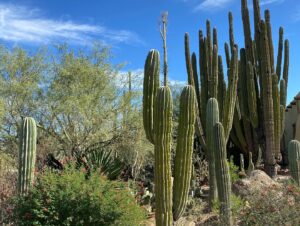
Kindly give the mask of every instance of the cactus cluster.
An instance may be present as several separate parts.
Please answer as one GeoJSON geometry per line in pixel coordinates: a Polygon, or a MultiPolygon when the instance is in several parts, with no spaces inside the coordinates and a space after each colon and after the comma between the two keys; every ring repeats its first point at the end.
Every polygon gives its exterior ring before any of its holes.
{"type": "Polygon", "coordinates": [[[30,188],[33,182],[34,178],[34,174],[36,155],[36,141],[37,133],[36,124],[34,119],[29,117],[25,117],[22,122],[19,133],[19,163],[18,186],[18,192],[21,194],[26,194],[30,188]]]}
{"type": "Polygon", "coordinates": [[[183,213],[186,205],[190,184],[192,168],[192,159],[194,136],[196,113],[196,96],[194,88],[189,85],[184,88],[181,94],[180,101],[180,110],[176,151],[174,163],[174,180],[172,184],[171,159],[172,129],[172,122],[173,102],[170,88],[167,86],[158,87],[159,81],[159,53],[155,50],[150,50],[146,60],[145,67],[143,97],[144,126],[148,140],[154,144],[155,160],[155,186],[156,208],[156,225],[172,225],[173,220],[179,219],[183,213]]]}
{"type": "MultiPolygon", "coordinates": [[[[216,28],[211,29],[210,21],[206,21],[206,33],[199,31],[199,60],[196,53],[191,53],[189,43],[189,33],[185,34],[184,39],[186,67],[188,78],[188,84],[195,89],[195,131],[209,163],[210,208],[217,198],[225,205],[221,209],[221,214],[226,217],[227,225],[232,225],[230,210],[230,179],[228,173],[226,153],[226,146],[233,147],[249,159],[249,172],[254,169],[253,161],[258,163],[263,155],[265,170],[271,177],[276,175],[275,167],[276,161],[280,159],[281,140],[284,135],[284,114],[286,103],[286,96],[288,80],[289,56],[289,41],[283,39],[283,28],[279,28],[279,40],[276,66],[270,16],[270,11],[265,10],[264,21],[261,17],[259,0],[253,0],[254,24],[254,36],[252,36],[248,6],[247,0],[241,0],[241,6],[245,48],[239,49],[234,40],[233,19],[232,12],[228,14],[229,24],[229,44],[225,42],[225,52],[227,71],[227,85],[225,80],[222,57],[218,53],[219,46],[216,28]]],[[[169,156],[170,152],[170,144],[161,142],[170,142],[162,132],[169,131],[171,121],[161,122],[165,118],[153,116],[153,111],[164,106],[155,106],[162,103],[157,101],[154,105],[159,83],[159,53],[151,50],[147,58],[145,68],[144,93],[144,124],[147,137],[155,146],[156,178],[164,177],[159,173],[170,174],[169,156]],[[165,128],[161,131],[156,130],[156,125],[161,125],[160,129],[165,128]]],[[[185,142],[185,149],[189,149],[192,145],[192,135],[187,132],[189,128],[179,127],[179,130],[185,130],[179,132],[178,143],[182,142],[183,136],[187,136],[185,142]]],[[[177,198],[178,181],[174,177],[173,201],[180,206],[184,206],[186,196],[177,198]]],[[[169,204],[164,206],[158,205],[159,213],[169,219],[170,215],[169,204]]],[[[158,192],[164,199],[163,192],[170,191],[170,188],[161,187],[158,192]]],[[[169,186],[169,176],[164,180],[156,179],[156,183],[164,183],[169,186]]],[[[188,164],[184,170],[180,169],[180,172],[185,172],[190,178],[190,167],[188,164]]],[[[175,159],[175,177],[180,174],[176,166],[180,160],[175,159]]],[[[157,92],[169,92],[167,87],[162,87],[157,92]]],[[[175,211],[173,218],[177,220],[181,213],[175,211]]],[[[180,181],[187,187],[188,179],[184,178],[180,181]]],[[[189,162],[191,150],[183,156],[188,156],[189,162]]],[[[159,94],[160,98],[166,98],[166,94],[159,94]]],[[[187,194],[185,186],[182,193],[187,194]]],[[[168,195],[169,203],[171,203],[171,199],[168,195]]],[[[178,144],[176,154],[179,149],[178,144]]]]}
{"type": "MultiPolygon", "coordinates": [[[[185,53],[187,73],[189,77],[188,82],[195,87],[198,105],[196,131],[203,148],[207,153],[208,159],[210,155],[208,139],[208,135],[210,128],[206,128],[206,104],[209,98],[213,97],[217,99],[219,104],[219,117],[224,127],[225,139],[240,150],[240,152],[247,156],[252,152],[254,161],[256,162],[259,154],[259,149],[263,151],[265,171],[271,176],[276,176],[275,168],[276,160],[280,160],[281,145],[281,141],[284,134],[284,114],[286,103],[286,96],[288,80],[289,56],[289,42],[283,38],[283,27],[279,28],[279,40],[276,67],[275,64],[274,47],[272,33],[270,11],[265,10],[264,21],[261,17],[259,0],[253,0],[254,22],[254,37],[252,37],[250,22],[250,18],[247,0],[241,0],[241,6],[245,48],[239,49],[240,57],[236,61],[238,49],[234,39],[233,20],[233,15],[229,11],[229,44],[225,42],[225,50],[226,62],[228,73],[228,87],[227,89],[224,77],[222,58],[218,54],[218,47],[217,30],[214,28],[212,32],[210,22],[206,21],[206,38],[203,34],[202,30],[199,31],[199,73],[200,79],[198,79],[196,54],[194,52],[190,57],[189,39],[189,35],[185,33],[185,53]]],[[[209,160],[213,164],[214,160],[209,160]]]]}

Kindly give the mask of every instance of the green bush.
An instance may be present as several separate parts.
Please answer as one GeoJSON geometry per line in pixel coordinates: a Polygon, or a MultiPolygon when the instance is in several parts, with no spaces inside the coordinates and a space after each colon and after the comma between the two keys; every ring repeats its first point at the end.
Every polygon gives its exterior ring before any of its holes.
{"type": "Polygon", "coordinates": [[[137,204],[132,194],[131,195],[126,183],[118,181],[110,181],[92,172],[90,179],[86,180],[84,170],[75,170],[74,167],[70,167],[59,173],[47,170],[39,175],[35,185],[27,196],[15,198],[15,217],[17,225],[41,225],[45,226],[50,225],[104,225],[129,225],[127,226],[139,225],[141,221],[145,219],[145,210],[137,204]]]}
{"type": "Polygon", "coordinates": [[[235,165],[232,158],[231,157],[230,161],[228,161],[229,166],[229,170],[231,182],[232,183],[237,182],[235,181],[239,180],[239,167],[235,165]]]}
{"type": "Polygon", "coordinates": [[[278,225],[300,225],[300,188],[294,184],[289,182],[284,184],[281,188],[274,186],[270,186],[268,189],[255,191],[252,195],[247,197],[246,199],[244,208],[238,213],[237,217],[239,220],[239,225],[245,226],[278,225]]]}

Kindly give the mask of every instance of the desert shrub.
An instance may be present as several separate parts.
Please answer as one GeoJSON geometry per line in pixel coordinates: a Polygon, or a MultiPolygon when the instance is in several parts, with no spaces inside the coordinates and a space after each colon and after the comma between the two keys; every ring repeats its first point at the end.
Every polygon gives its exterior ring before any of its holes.
{"type": "Polygon", "coordinates": [[[289,182],[282,187],[284,188],[279,188],[275,186],[270,186],[269,188],[262,191],[257,191],[247,198],[245,202],[245,206],[240,212],[238,216],[239,221],[239,225],[244,226],[277,225],[300,225],[300,189],[294,184],[289,182]]]}
{"type": "Polygon", "coordinates": [[[231,158],[229,162],[228,160],[229,170],[230,175],[231,183],[237,182],[235,181],[239,180],[239,167],[234,164],[233,159],[232,160],[231,158]]]}
{"type": "Polygon", "coordinates": [[[39,175],[35,184],[28,195],[16,198],[15,202],[16,206],[14,213],[18,225],[73,225],[138,225],[145,217],[145,210],[137,204],[134,198],[130,193],[126,183],[119,181],[111,181],[93,172],[87,181],[85,178],[85,174],[84,170],[77,170],[72,167],[67,167],[61,172],[54,172],[50,170],[46,170],[39,175]]]}
{"type": "Polygon", "coordinates": [[[10,198],[16,194],[16,190],[17,174],[16,162],[13,156],[7,154],[2,152],[0,152],[0,225],[10,225],[12,217],[12,212],[13,206],[11,202],[10,203],[10,198]]]}

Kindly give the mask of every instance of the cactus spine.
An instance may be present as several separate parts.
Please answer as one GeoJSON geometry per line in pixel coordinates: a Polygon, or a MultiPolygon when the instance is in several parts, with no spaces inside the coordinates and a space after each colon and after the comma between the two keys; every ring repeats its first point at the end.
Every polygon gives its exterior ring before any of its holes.
{"type": "Polygon", "coordinates": [[[18,192],[21,194],[26,194],[30,188],[33,182],[34,178],[34,173],[36,157],[36,141],[37,133],[36,124],[34,119],[30,117],[25,117],[22,122],[19,133],[19,162],[18,185],[18,192]]]}
{"type": "Polygon", "coordinates": [[[173,108],[171,92],[168,86],[163,86],[158,89],[155,106],[154,120],[154,124],[155,156],[155,184],[156,206],[156,225],[172,225],[172,205],[171,172],[171,149],[172,117],[172,112],[173,108]]]}
{"type": "Polygon", "coordinates": [[[159,52],[156,50],[150,50],[146,59],[144,70],[143,99],[143,119],[144,127],[147,139],[152,143],[154,144],[153,125],[154,104],[158,87],[159,87],[159,83],[160,63],[159,52]]]}
{"type": "Polygon", "coordinates": [[[288,150],[289,166],[290,172],[293,179],[299,187],[300,185],[300,142],[296,140],[293,140],[289,142],[288,150]]]}
{"type": "Polygon", "coordinates": [[[226,155],[227,155],[226,148],[225,133],[222,124],[219,122],[214,125],[214,139],[215,147],[214,151],[216,160],[215,166],[216,164],[216,177],[218,188],[218,192],[220,204],[220,213],[221,221],[224,225],[229,226],[233,225],[232,215],[231,210],[231,184],[230,179],[229,168],[226,155]]]}
{"type": "Polygon", "coordinates": [[[173,212],[174,220],[177,220],[181,216],[185,209],[186,204],[186,200],[188,196],[192,167],[193,139],[194,141],[194,128],[196,116],[196,110],[195,112],[196,102],[196,97],[194,89],[192,86],[186,86],[183,90],[181,95],[180,102],[180,111],[178,131],[178,135],[176,151],[174,169],[174,174],[173,207],[173,212]]]}

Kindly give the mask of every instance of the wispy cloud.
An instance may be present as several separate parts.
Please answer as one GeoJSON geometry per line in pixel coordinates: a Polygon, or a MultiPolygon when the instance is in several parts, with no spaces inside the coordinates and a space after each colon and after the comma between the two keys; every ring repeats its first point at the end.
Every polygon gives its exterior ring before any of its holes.
{"type": "Polygon", "coordinates": [[[0,39],[8,41],[34,43],[46,43],[60,41],[67,41],[73,43],[86,45],[95,40],[99,40],[111,44],[121,43],[132,44],[142,43],[141,39],[133,32],[126,30],[116,30],[108,28],[104,26],[81,23],[77,23],[70,20],[67,21],[50,19],[44,17],[39,9],[31,9],[14,5],[0,4],[0,39]]]}
{"type": "MultiPolygon", "coordinates": [[[[137,68],[139,69],[130,70],[131,74],[131,77],[132,87],[135,89],[141,90],[143,88],[144,70],[143,68],[137,68]]],[[[118,78],[114,80],[117,87],[120,88],[125,89],[123,88],[128,87],[128,75],[129,71],[121,71],[116,75],[117,77],[118,78]]],[[[172,76],[169,76],[168,83],[173,87],[182,87],[186,85],[187,85],[187,81],[177,80],[178,79],[173,79],[172,76]]],[[[162,85],[163,78],[163,74],[160,74],[160,78],[161,84],[162,85]]]]}
{"type": "Polygon", "coordinates": [[[229,3],[235,0],[204,0],[203,2],[198,5],[194,8],[195,11],[202,10],[209,11],[219,9],[221,8],[225,8],[227,5],[229,3]]]}
{"type": "Polygon", "coordinates": [[[261,6],[272,4],[278,3],[276,4],[282,3],[286,0],[262,0],[260,3],[261,6]]]}
{"type": "MultiPolygon", "coordinates": [[[[194,11],[200,11],[198,10],[205,11],[214,11],[220,9],[225,8],[232,2],[237,2],[237,0],[204,0],[194,8],[194,11]]],[[[261,0],[260,3],[261,6],[273,4],[279,4],[284,2],[286,0],[261,0]]],[[[184,0],[186,2],[190,0],[184,0]]],[[[252,5],[250,1],[249,4],[252,5]]],[[[252,6],[250,6],[251,9],[252,6]]]]}
{"type": "Polygon", "coordinates": [[[300,20],[300,4],[298,8],[296,11],[296,12],[291,15],[291,18],[293,22],[299,22],[300,20]]]}

